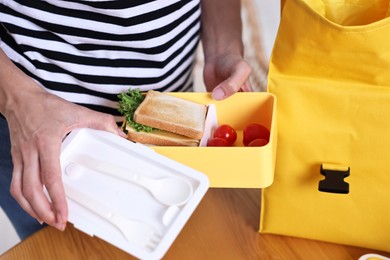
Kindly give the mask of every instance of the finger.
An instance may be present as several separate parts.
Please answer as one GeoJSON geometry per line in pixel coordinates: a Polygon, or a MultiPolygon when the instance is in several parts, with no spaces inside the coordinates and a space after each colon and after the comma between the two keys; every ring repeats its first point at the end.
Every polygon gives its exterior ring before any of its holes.
{"type": "Polygon", "coordinates": [[[39,162],[39,153],[33,142],[32,145],[27,149],[23,149],[22,156],[24,164],[23,171],[23,188],[22,186],[23,195],[28,202],[30,206],[34,211],[37,216],[39,221],[52,225],[55,223],[55,216],[50,203],[43,191],[43,186],[39,162]]]}
{"type": "Polygon", "coordinates": [[[221,83],[213,90],[212,95],[213,99],[217,100],[221,100],[226,98],[232,95],[240,90],[240,89],[245,83],[248,80],[251,73],[251,68],[245,61],[241,61],[236,67],[237,68],[233,70],[233,72],[226,80],[221,83]]]}
{"type": "MultiPolygon", "coordinates": [[[[50,224],[60,230],[65,230],[66,224],[68,217],[68,211],[64,188],[63,186],[61,173],[60,162],[60,152],[61,138],[58,136],[53,136],[50,138],[42,141],[38,143],[39,161],[42,179],[42,181],[46,188],[51,201],[52,210],[53,216],[47,216],[50,218],[54,218],[50,224]],[[50,140],[52,141],[48,142],[45,140],[50,140]]],[[[41,201],[45,200],[46,197],[43,192],[39,193],[39,197],[37,200],[41,201]]]]}
{"type": "Polygon", "coordinates": [[[249,79],[248,79],[241,88],[242,91],[245,92],[253,92],[253,88],[252,87],[249,79]]]}
{"type": "Polygon", "coordinates": [[[19,151],[15,148],[12,149],[13,172],[10,189],[10,192],[13,197],[19,204],[28,214],[34,218],[36,218],[39,222],[43,222],[38,217],[38,216],[35,212],[30,205],[30,204],[25,198],[22,191],[23,187],[23,166],[22,157],[19,151]]]}

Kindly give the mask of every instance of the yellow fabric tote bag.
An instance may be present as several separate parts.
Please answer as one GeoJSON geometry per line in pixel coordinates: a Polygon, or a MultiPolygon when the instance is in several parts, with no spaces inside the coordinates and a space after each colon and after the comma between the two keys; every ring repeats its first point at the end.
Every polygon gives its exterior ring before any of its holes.
{"type": "Polygon", "coordinates": [[[287,0],[284,6],[280,25],[270,63],[268,90],[277,96],[278,138],[275,177],[274,182],[270,187],[263,190],[260,232],[280,234],[390,251],[390,34],[389,1],[377,0],[287,0]]]}

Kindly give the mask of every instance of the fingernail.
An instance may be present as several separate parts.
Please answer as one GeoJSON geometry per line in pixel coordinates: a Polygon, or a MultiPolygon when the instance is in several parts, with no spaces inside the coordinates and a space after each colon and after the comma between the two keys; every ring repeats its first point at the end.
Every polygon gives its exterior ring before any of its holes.
{"type": "Polygon", "coordinates": [[[63,223],[58,223],[57,225],[57,229],[61,230],[59,231],[64,231],[66,227],[66,223],[65,223],[61,222],[63,223]]]}
{"type": "Polygon", "coordinates": [[[216,100],[220,100],[224,98],[225,97],[225,93],[223,89],[220,87],[218,87],[214,89],[212,93],[212,98],[216,100]]]}
{"type": "Polygon", "coordinates": [[[44,222],[38,219],[37,220],[40,225],[43,225],[44,222]]]}
{"type": "Polygon", "coordinates": [[[63,231],[64,231],[66,227],[66,223],[62,223],[60,226],[60,230],[63,231]]]}
{"type": "Polygon", "coordinates": [[[63,220],[61,215],[59,214],[57,214],[57,228],[62,231],[65,229],[65,225],[66,226],[64,221],[63,220]]]}

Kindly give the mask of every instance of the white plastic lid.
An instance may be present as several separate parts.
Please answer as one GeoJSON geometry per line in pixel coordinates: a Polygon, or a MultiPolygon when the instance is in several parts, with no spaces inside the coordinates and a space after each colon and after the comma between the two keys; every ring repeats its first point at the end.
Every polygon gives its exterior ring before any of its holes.
{"type": "Polygon", "coordinates": [[[138,258],[145,259],[161,259],[172,244],[209,188],[209,182],[206,175],[157,153],[147,146],[131,142],[111,133],[84,128],[76,130],[69,134],[62,144],[61,163],[64,184],[68,202],[69,212],[69,222],[73,223],[76,228],[92,236],[96,236],[138,258]],[[168,201],[158,201],[163,198],[168,201]]]}

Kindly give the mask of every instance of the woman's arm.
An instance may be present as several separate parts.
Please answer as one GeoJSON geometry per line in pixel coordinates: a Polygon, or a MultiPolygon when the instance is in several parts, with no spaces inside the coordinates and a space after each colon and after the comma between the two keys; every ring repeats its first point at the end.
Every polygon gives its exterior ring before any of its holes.
{"type": "Polygon", "coordinates": [[[213,91],[213,98],[218,100],[223,99],[233,94],[238,91],[252,91],[249,82],[249,77],[251,73],[251,67],[244,59],[244,49],[242,41],[241,3],[239,0],[202,0],[201,6],[202,8],[202,33],[201,37],[204,51],[205,58],[204,79],[206,87],[208,91],[213,91]]]}

